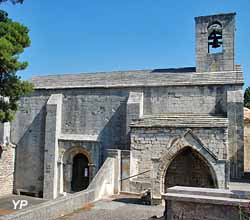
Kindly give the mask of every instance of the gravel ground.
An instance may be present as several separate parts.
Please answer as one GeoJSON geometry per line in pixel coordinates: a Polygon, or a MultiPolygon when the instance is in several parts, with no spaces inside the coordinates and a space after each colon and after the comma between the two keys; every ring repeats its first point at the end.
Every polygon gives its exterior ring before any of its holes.
{"type": "MultiPolygon", "coordinates": [[[[102,200],[92,204],[88,204],[80,210],[69,215],[64,216],[57,219],[58,220],[141,220],[158,219],[163,216],[164,208],[163,206],[151,206],[142,204],[142,201],[136,197],[125,195],[119,195],[121,196],[116,196],[102,200]]],[[[230,190],[243,190],[250,191],[250,184],[246,182],[230,182],[230,190]]]]}
{"type": "Polygon", "coordinates": [[[164,208],[163,206],[152,206],[139,204],[135,199],[118,198],[114,200],[108,199],[99,201],[95,203],[86,205],[83,209],[66,216],[61,217],[56,220],[140,220],[157,219],[163,216],[164,208]]]}

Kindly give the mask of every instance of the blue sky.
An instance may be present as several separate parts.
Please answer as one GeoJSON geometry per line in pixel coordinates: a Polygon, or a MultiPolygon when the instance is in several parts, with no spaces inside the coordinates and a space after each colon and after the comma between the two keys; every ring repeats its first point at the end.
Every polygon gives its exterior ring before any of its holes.
{"type": "Polygon", "coordinates": [[[194,16],[205,15],[227,12],[237,12],[236,51],[236,63],[242,64],[245,78],[245,86],[250,86],[250,0],[222,0],[218,1],[204,0],[184,0],[180,1],[160,0],[79,0],[72,1],[68,0],[25,0],[23,5],[2,4],[1,8],[7,11],[12,19],[19,21],[29,27],[32,44],[30,48],[26,49],[21,58],[29,62],[29,66],[26,70],[19,73],[23,79],[28,79],[34,75],[43,75],[63,73],[74,73],[121,70],[147,69],[176,67],[195,66],[194,16]]]}

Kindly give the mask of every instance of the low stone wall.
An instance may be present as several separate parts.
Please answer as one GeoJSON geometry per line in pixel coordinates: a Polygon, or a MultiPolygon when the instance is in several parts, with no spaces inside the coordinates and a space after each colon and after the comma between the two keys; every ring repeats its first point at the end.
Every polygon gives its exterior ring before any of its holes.
{"type": "Polygon", "coordinates": [[[32,206],[30,208],[19,211],[17,213],[8,215],[1,217],[0,216],[0,220],[51,220],[63,215],[65,215],[71,213],[76,210],[79,209],[83,208],[85,203],[86,204],[95,201],[95,194],[94,190],[86,190],[80,192],[53,200],[40,204],[32,206]]]}
{"type": "Polygon", "coordinates": [[[114,194],[114,188],[115,180],[114,182],[115,158],[107,158],[103,165],[100,169],[87,189],[83,191],[65,196],[66,197],[61,197],[57,199],[42,203],[42,204],[31,206],[30,208],[19,211],[17,213],[1,217],[0,220],[51,220],[56,218],[73,212],[76,210],[83,208],[85,204],[95,201],[106,196],[114,194]]]}
{"type": "Polygon", "coordinates": [[[109,196],[114,194],[114,188],[115,182],[114,178],[115,176],[114,172],[115,160],[114,158],[107,158],[102,166],[99,170],[94,178],[90,184],[88,188],[88,190],[94,190],[94,195],[96,200],[100,199],[106,196],[109,196]]]}
{"type": "Polygon", "coordinates": [[[8,195],[13,193],[14,170],[15,152],[15,146],[9,143],[10,139],[10,124],[8,123],[0,123],[0,197],[8,195]]]}
{"type": "Polygon", "coordinates": [[[250,172],[250,109],[244,108],[244,171],[246,172],[250,172]]]}
{"type": "Polygon", "coordinates": [[[219,189],[197,188],[189,187],[180,187],[176,186],[168,189],[166,194],[162,196],[165,201],[165,220],[205,220],[230,220],[249,219],[243,216],[249,215],[250,199],[250,192],[236,191],[225,190],[219,189]]]}

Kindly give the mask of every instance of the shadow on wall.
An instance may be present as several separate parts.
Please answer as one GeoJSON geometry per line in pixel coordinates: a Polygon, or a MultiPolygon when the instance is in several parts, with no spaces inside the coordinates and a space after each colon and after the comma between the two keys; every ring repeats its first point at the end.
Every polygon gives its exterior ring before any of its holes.
{"type": "Polygon", "coordinates": [[[24,191],[28,191],[29,195],[37,193],[42,197],[43,185],[43,176],[44,176],[43,172],[44,168],[43,167],[44,159],[45,131],[45,127],[46,107],[44,106],[35,117],[19,141],[16,146],[16,154],[14,180],[14,190],[20,189],[24,189],[24,191]]]}
{"type": "Polygon", "coordinates": [[[223,99],[226,100],[227,100],[226,95],[227,97],[227,94],[224,88],[225,87],[217,87],[216,90],[216,97],[215,104],[214,115],[220,115],[224,117],[227,117],[226,106],[225,107],[226,103],[227,102],[223,103],[223,99]]]}
{"type": "Polygon", "coordinates": [[[104,160],[106,155],[105,154],[106,149],[119,149],[123,150],[127,148],[126,144],[127,140],[126,133],[126,101],[121,101],[119,106],[112,115],[101,131],[98,137],[98,138],[101,142],[101,150],[100,148],[101,156],[101,160],[102,164],[104,160]]]}

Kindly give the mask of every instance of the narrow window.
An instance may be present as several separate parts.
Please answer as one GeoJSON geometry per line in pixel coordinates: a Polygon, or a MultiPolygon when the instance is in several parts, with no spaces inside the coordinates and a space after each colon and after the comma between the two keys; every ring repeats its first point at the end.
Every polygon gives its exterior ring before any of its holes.
{"type": "Polygon", "coordinates": [[[218,22],[214,22],[208,26],[208,53],[220,53],[223,51],[223,47],[222,30],[222,25],[218,22]]]}

